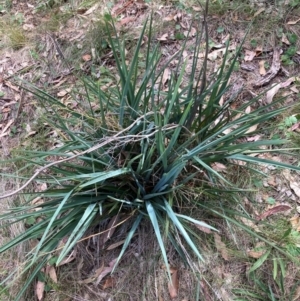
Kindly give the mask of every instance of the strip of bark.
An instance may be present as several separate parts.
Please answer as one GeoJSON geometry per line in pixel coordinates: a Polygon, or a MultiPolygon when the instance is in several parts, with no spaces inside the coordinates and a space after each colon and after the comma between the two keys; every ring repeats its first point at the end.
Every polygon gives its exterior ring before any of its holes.
{"type": "Polygon", "coordinates": [[[270,69],[260,80],[253,84],[253,87],[261,87],[267,85],[278,73],[281,68],[280,53],[281,49],[277,47],[278,48],[274,48],[272,64],[270,69]]]}

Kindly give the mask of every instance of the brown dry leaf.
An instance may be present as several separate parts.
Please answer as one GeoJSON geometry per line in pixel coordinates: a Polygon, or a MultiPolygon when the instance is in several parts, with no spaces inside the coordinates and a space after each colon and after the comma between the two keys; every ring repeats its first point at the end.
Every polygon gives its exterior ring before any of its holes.
{"type": "Polygon", "coordinates": [[[251,113],[251,106],[248,106],[245,110],[246,115],[247,114],[251,113]]]}
{"type": "Polygon", "coordinates": [[[89,54],[86,54],[82,56],[83,61],[86,62],[90,61],[92,58],[93,57],[89,54]]]}
{"type": "Polygon", "coordinates": [[[299,233],[300,231],[300,216],[298,215],[296,216],[295,216],[291,218],[290,217],[290,222],[293,229],[298,231],[299,233]]]}
{"type": "Polygon", "coordinates": [[[165,68],[165,69],[163,73],[162,80],[162,84],[165,86],[170,78],[171,76],[171,70],[169,68],[165,68]]]}
{"type": "Polygon", "coordinates": [[[259,71],[260,75],[265,75],[266,74],[265,65],[265,61],[263,60],[259,62],[259,71]]]}
{"type": "Polygon", "coordinates": [[[269,216],[292,209],[293,208],[289,205],[283,204],[279,205],[276,205],[273,207],[269,209],[257,217],[257,220],[262,220],[268,217],[269,216]]]}
{"type": "Polygon", "coordinates": [[[224,244],[221,240],[221,237],[216,233],[214,233],[214,235],[215,245],[217,249],[221,254],[222,258],[225,260],[229,260],[229,257],[227,249],[225,243],[224,244]]]}
{"type": "Polygon", "coordinates": [[[217,163],[213,163],[211,166],[212,169],[218,172],[221,172],[226,170],[227,169],[226,165],[222,164],[223,163],[215,162],[217,163]]]}
{"type": "Polygon", "coordinates": [[[166,33],[162,35],[162,36],[156,39],[159,41],[167,41],[168,39],[168,33],[166,33]]]}
{"type": "Polygon", "coordinates": [[[230,34],[227,35],[223,38],[222,38],[221,42],[224,44],[228,41],[230,40],[230,34]]]}
{"type": "Polygon", "coordinates": [[[300,128],[300,122],[299,122],[295,124],[289,129],[292,131],[294,131],[300,128]]]}
{"type": "Polygon", "coordinates": [[[50,266],[48,270],[49,277],[53,280],[54,283],[58,283],[56,271],[54,267],[55,266],[50,266]]]}
{"type": "Polygon", "coordinates": [[[8,122],[2,130],[1,134],[0,132],[0,137],[3,137],[7,135],[8,133],[7,131],[9,127],[13,124],[14,120],[15,119],[12,119],[9,121],[8,122]]]}
{"type": "Polygon", "coordinates": [[[286,24],[290,25],[294,25],[297,24],[300,20],[300,18],[294,21],[290,21],[286,24]]]}
{"type": "Polygon", "coordinates": [[[247,218],[242,217],[238,218],[247,226],[251,228],[257,232],[260,233],[258,232],[262,232],[261,231],[257,225],[251,220],[247,218]]]}
{"type": "MultiPolygon", "coordinates": [[[[225,48],[219,48],[221,49],[217,49],[208,54],[208,56],[207,56],[209,60],[214,61],[219,57],[221,57],[219,58],[223,57],[226,50],[225,48]]],[[[204,53],[203,58],[205,55],[204,53]]]]}
{"type": "MultiPolygon", "coordinates": [[[[73,261],[76,257],[76,252],[77,254],[76,250],[73,250],[69,256],[67,257],[61,262],[60,263],[58,266],[61,266],[69,263],[73,261]]],[[[63,239],[64,240],[63,238],[62,243],[64,245],[63,239]]]]}
{"type": "Polygon", "coordinates": [[[266,9],[264,8],[260,8],[254,15],[253,17],[255,18],[256,17],[260,14],[266,9]]]}
{"type": "Polygon", "coordinates": [[[96,284],[98,285],[104,277],[110,273],[112,271],[115,264],[117,260],[117,258],[116,258],[110,262],[108,267],[104,267],[97,279],[96,284]]]}
{"type": "Polygon", "coordinates": [[[116,226],[114,226],[118,223],[119,219],[119,215],[118,214],[111,218],[111,219],[108,225],[106,230],[100,237],[103,244],[105,244],[112,236],[116,229],[116,226]]]}
{"type": "Polygon", "coordinates": [[[289,182],[290,187],[299,198],[300,196],[300,184],[298,180],[295,180],[292,176],[290,183],[289,182]]]}
{"type": "Polygon", "coordinates": [[[274,176],[269,176],[267,180],[267,183],[272,186],[275,187],[277,186],[277,184],[274,176]]]}
{"type": "Polygon", "coordinates": [[[116,281],[114,277],[107,277],[107,279],[106,279],[104,284],[102,288],[104,289],[111,288],[115,286],[116,281]]]}
{"type": "Polygon", "coordinates": [[[197,12],[203,11],[201,10],[203,9],[199,6],[192,6],[193,10],[197,12]]]}
{"type": "Polygon", "coordinates": [[[24,29],[22,30],[29,31],[36,29],[34,28],[36,27],[32,24],[28,24],[26,23],[24,24],[23,24],[22,28],[24,29]]]}
{"type": "Polygon", "coordinates": [[[300,285],[295,291],[295,295],[294,293],[292,301],[296,301],[300,300],[300,285]]]}
{"type": "Polygon", "coordinates": [[[256,53],[256,57],[257,56],[261,55],[263,51],[263,47],[261,46],[257,46],[255,50],[256,53]]]}
{"type": "Polygon", "coordinates": [[[282,32],[282,37],[281,41],[287,45],[291,45],[290,44],[289,40],[288,40],[286,35],[283,33],[282,32]]]}
{"type": "Polygon", "coordinates": [[[212,301],[212,298],[209,292],[209,288],[206,282],[207,281],[201,280],[200,282],[200,286],[201,286],[204,297],[204,300],[207,301],[212,301]]]}
{"type": "Polygon", "coordinates": [[[19,87],[18,87],[14,85],[9,81],[6,80],[5,83],[6,87],[7,86],[16,92],[20,92],[19,87]]]}
{"type": "Polygon", "coordinates": [[[198,224],[195,224],[196,227],[201,231],[205,233],[210,234],[212,232],[210,228],[205,227],[198,224]]]}
{"type": "Polygon", "coordinates": [[[258,259],[259,258],[263,255],[265,254],[266,250],[262,250],[256,251],[258,250],[254,251],[256,250],[251,250],[247,251],[248,256],[252,258],[258,259]]]}
{"type": "Polygon", "coordinates": [[[48,186],[47,183],[44,183],[42,184],[37,187],[37,191],[41,192],[47,190],[48,186]]]}
{"type": "Polygon", "coordinates": [[[250,256],[250,257],[258,259],[259,258],[266,253],[265,244],[262,242],[260,242],[256,244],[254,249],[252,250],[247,251],[248,256],[250,256]]]}
{"type": "Polygon", "coordinates": [[[299,81],[300,78],[298,77],[292,77],[290,78],[284,82],[279,85],[283,88],[288,86],[292,83],[296,81],[299,81]]]}
{"type": "Polygon", "coordinates": [[[39,301],[43,299],[44,291],[45,287],[45,283],[40,281],[38,281],[36,285],[36,294],[39,301]]]}
{"type": "Polygon", "coordinates": [[[98,8],[100,4],[98,3],[96,4],[86,11],[83,15],[86,16],[92,13],[98,8]]]}
{"type": "Polygon", "coordinates": [[[121,245],[125,242],[125,238],[124,240],[122,240],[113,244],[106,248],[106,250],[111,250],[116,248],[121,245]]]}
{"type": "Polygon", "coordinates": [[[281,87],[281,85],[275,83],[271,89],[267,91],[266,96],[266,101],[265,99],[266,104],[271,104],[271,103],[273,99],[273,97],[274,97],[281,87]]]}
{"type": "Polygon", "coordinates": [[[182,13],[178,12],[173,18],[176,22],[179,22],[182,18],[182,13]]]}
{"type": "Polygon", "coordinates": [[[290,87],[290,89],[292,92],[298,94],[296,93],[300,93],[299,92],[298,88],[294,85],[295,86],[290,87]]]}
{"type": "Polygon", "coordinates": [[[171,299],[173,299],[177,297],[178,296],[179,282],[178,271],[177,269],[173,267],[174,268],[170,268],[171,276],[171,280],[168,284],[168,288],[171,299]]]}
{"type": "Polygon", "coordinates": [[[190,35],[193,37],[196,35],[197,31],[195,27],[192,27],[190,31],[190,35]]]}
{"type": "Polygon", "coordinates": [[[249,62],[253,60],[253,59],[256,55],[256,52],[255,51],[247,50],[246,48],[245,52],[245,56],[244,58],[245,62],[249,62]]]}
{"type": "Polygon", "coordinates": [[[246,134],[251,133],[255,131],[256,131],[256,130],[258,126],[258,124],[256,124],[252,126],[246,131],[246,134]]]}
{"type": "Polygon", "coordinates": [[[104,268],[104,264],[102,264],[102,266],[100,268],[96,269],[94,274],[90,277],[83,280],[78,281],[79,283],[84,284],[88,284],[94,282],[99,275],[103,272],[104,268]]]}
{"type": "Polygon", "coordinates": [[[68,88],[64,90],[62,90],[59,92],[57,94],[58,97],[63,97],[68,94],[71,90],[72,89],[68,88]]]}
{"type": "Polygon", "coordinates": [[[256,136],[248,137],[247,136],[247,141],[252,142],[252,141],[256,141],[260,140],[261,136],[259,135],[254,135],[256,136]]]}
{"type": "Polygon", "coordinates": [[[175,15],[173,14],[171,15],[169,15],[163,18],[164,21],[172,21],[173,20],[175,15]]]}
{"type": "Polygon", "coordinates": [[[129,16],[127,17],[126,17],[120,20],[119,22],[121,25],[125,25],[129,23],[134,21],[136,18],[137,17],[129,16]]]}

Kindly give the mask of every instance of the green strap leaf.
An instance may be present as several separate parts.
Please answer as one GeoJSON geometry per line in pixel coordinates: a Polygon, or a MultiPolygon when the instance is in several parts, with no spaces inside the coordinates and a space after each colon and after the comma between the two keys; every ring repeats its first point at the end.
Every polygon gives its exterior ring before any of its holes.
{"type": "Polygon", "coordinates": [[[151,203],[148,200],[146,203],[146,208],[150,219],[152,224],[158,241],[163,257],[165,263],[167,268],[170,279],[171,279],[171,275],[169,267],[169,265],[166,252],[164,245],[164,244],[159,228],[159,226],[155,210],[151,203]]]}
{"type": "Polygon", "coordinates": [[[188,244],[189,244],[191,248],[198,257],[200,260],[204,261],[203,257],[201,255],[198,250],[198,249],[186,231],[184,227],[181,222],[180,222],[176,216],[176,215],[167,201],[165,199],[165,205],[166,211],[169,217],[173,222],[181,233],[188,244]]]}

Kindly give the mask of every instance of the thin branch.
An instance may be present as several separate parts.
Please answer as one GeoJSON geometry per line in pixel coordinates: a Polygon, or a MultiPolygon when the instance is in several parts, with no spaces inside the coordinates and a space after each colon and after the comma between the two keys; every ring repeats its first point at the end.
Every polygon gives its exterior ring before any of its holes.
{"type": "MultiPolygon", "coordinates": [[[[154,114],[152,113],[154,112],[150,112],[138,118],[129,126],[112,137],[104,138],[104,141],[101,142],[86,150],[69,157],[53,162],[50,163],[38,169],[30,178],[30,179],[25,182],[21,187],[14,191],[10,193],[0,196],[0,200],[5,198],[10,197],[18,193],[24,189],[40,174],[44,171],[52,166],[69,161],[78,157],[92,152],[114,141],[131,138],[135,138],[142,139],[148,138],[154,135],[158,130],[158,129],[146,135],[131,135],[119,136],[129,130],[142,119],[144,119],[146,116],[154,114]]],[[[170,125],[165,127],[165,129],[170,129],[178,126],[176,125],[170,125]]]]}
{"type": "MultiPolygon", "coordinates": [[[[69,161],[78,157],[92,152],[114,141],[122,140],[125,139],[128,141],[129,138],[133,139],[134,138],[138,139],[134,141],[136,141],[147,138],[149,138],[154,135],[160,130],[158,129],[157,129],[148,134],[144,135],[131,135],[119,136],[119,135],[132,128],[137,122],[143,118],[144,118],[144,116],[140,116],[135,122],[125,129],[119,132],[115,135],[111,137],[106,138],[105,137],[103,142],[99,143],[92,147],[86,150],[69,157],[53,162],[50,163],[40,168],[31,176],[29,180],[26,181],[26,183],[16,190],[10,193],[0,196],[0,200],[5,198],[10,197],[18,193],[24,189],[40,174],[44,171],[52,166],[57,165],[61,163],[69,161]]],[[[163,129],[163,130],[167,130],[172,129],[178,127],[178,125],[166,125],[163,129]]],[[[152,112],[145,114],[147,115],[152,114],[152,112]]]]}

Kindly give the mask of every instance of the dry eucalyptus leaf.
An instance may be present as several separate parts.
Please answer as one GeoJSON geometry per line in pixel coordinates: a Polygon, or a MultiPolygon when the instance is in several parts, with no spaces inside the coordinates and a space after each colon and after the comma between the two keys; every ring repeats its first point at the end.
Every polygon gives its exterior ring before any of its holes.
{"type": "Polygon", "coordinates": [[[283,33],[282,32],[282,37],[281,41],[287,45],[291,45],[290,44],[289,40],[288,40],[286,35],[283,33]]]}
{"type": "Polygon", "coordinates": [[[61,266],[69,263],[73,261],[76,257],[76,252],[77,254],[76,250],[73,250],[69,256],[64,259],[64,260],[60,262],[58,266],[61,266]]]}
{"type": "Polygon", "coordinates": [[[292,301],[295,301],[300,300],[300,285],[295,291],[295,293],[294,293],[292,301]]]}
{"type": "Polygon", "coordinates": [[[250,250],[248,251],[247,252],[248,256],[252,258],[258,259],[259,258],[263,255],[265,254],[266,250],[250,250]]]}
{"type": "Polygon", "coordinates": [[[210,294],[208,285],[206,281],[202,280],[200,282],[200,286],[201,286],[204,298],[205,301],[211,301],[213,300],[210,294]]]}
{"type": "Polygon", "coordinates": [[[257,232],[260,233],[258,232],[262,232],[261,231],[257,225],[251,220],[247,218],[242,217],[238,218],[247,226],[251,228],[257,232]]]}
{"type": "Polygon", "coordinates": [[[298,180],[295,181],[292,177],[292,179],[294,181],[290,181],[289,186],[290,184],[290,187],[299,198],[300,196],[300,184],[298,180]]]}
{"type": "Polygon", "coordinates": [[[38,191],[41,192],[47,190],[48,186],[47,183],[44,183],[39,186],[38,187],[38,191]]]}
{"type": "Polygon", "coordinates": [[[201,231],[205,233],[210,234],[212,232],[210,228],[205,227],[198,224],[195,224],[196,227],[201,231]]]}
{"type": "Polygon", "coordinates": [[[122,240],[113,244],[111,244],[108,248],[107,246],[106,250],[111,250],[116,248],[123,244],[125,242],[125,238],[124,240],[122,240]]]}
{"type": "Polygon", "coordinates": [[[258,126],[258,124],[256,124],[252,126],[246,131],[246,134],[251,133],[255,131],[256,131],[256,130],[258,126]]]}
{"type": "Polygon", "coordinates": [[[122,19],[119,21],[121,25],[125,25],[135,20],[136,18],[131,16],[127,16],[129,17],[126,17],[122,19]]]}
{"type": "Polygon", "coordinates": [[[171,270],[171,280],[168,284],[168,288],[171,299],[173,299],[177,297],[178,295],[179,283],[178,270],[174,268],[172,269],[171,270]]]}
{"type": "Polygon", "coordinates": [[[25,31],[30,31],[35,29],[35,26],[32,24],[25,24],[27,23],[23,24],[23,26],[22,26],[25,31]]]}
{"type": "Polygon", "coordinates": [[[296,81],[299,81],[299,77],[292,77],[290,78],[284,82],[279,85],[283,88],[288,86],[292,83],[296,81]]]}
{"type": "Polygon", "coordinates": [[[291,218],[289,219],[291,220],[289,220],[293,229],[298,231],[299,233],[300,231],[300,218],[298,214],[297,216],[295,216],[291,218]]]}
{"type": "Polygon", "coordinates": [[[168,33],[166,33],[162,35],[162,36],[156,39],[159,41],[167,41],[168,39],[168,33]]]}
{"type": "Polygon", "coordinates": [[[259,71],[260,75],[265,75],[266,74],[265,65],[265,61],[263,60],[259,62],[259,71]]]}
{"type": "Polygon", "coordinates": [[[266,211],[257,217],[257,220],[262,220],[268,217],[268,216],[283,212],[284,212],[288,210],[292,209],[290,205],[282,204],[278,205],[273,206],[275,207],[270,208],[266,211]]]}
{"type": "Polygon", "coordinates": [[[199,6],[192,6],[193,10],[197,12],[203,11],[201,10],[203,9],[199,6]]]}
{"type": "Polygon", "coordinates": [[[223,259],[228,261],[229,259],[228,251],[226,247],[225,242],[224,244],[221,240],[221,237],[216,233],[214,233],[214,235],[215,245],[218,251],[220,252],[223,259]]]}
{"type": "Polygon", "coordinates": [[[89,54],[86,54],[82,56],[83,61],[86,62],[91,60],[92,58],[93,57],[89,54]]]}
{"type": "Polygon", "coordinates": [[[300,18],[294,21],[290,21],[286,24],[290,25],[294,25],[297,24],[300,20],[300,18]]]}
{"type": "Polygon", "coordinates": [[[254,14],[253,18],[254,16],[254,18],[260,14],[264,11],[265,11],[265,8],[261,8],[254,14]]]}
{"type": "Polygon", "coordinates": [[[247,141],[252,142],[252,141],[256,141],[260,140],[261,136],[259,135],[254,135],[256,136],[248,137],[247,136],[247,141]]]}
{"type": "Polygon", "coordinates": [[[299,129],[300,127],[300,122],[297,122],[297,123],[293,125],[290,129],[291,131],[295,131],[299,129]]]}
{"type": "Polygon", "coordinates": [[[226,170],[227,169],[226,165],[223,164],[218,162],[216,162],[211,165],[212,169],[218,172],[221,172],[226,170]]]}
{"type": "Polygon", "coordinates": [[[169,15],[165,17],[162,19],[165,21],[173,21],[175,15],[169,15]]]}
{"type": "Polygon", "coordinates": [[[270,104],[272,103],[273,97],[274,97],[281,87],[281,85],[279,84],[274,84],[272,88],[271,89],[267,91],[266,98],[265,102],[267,103],[265,104],[270,104]]]}
{"type": "Polygon", "coordinates": [[[86,16],[92,13],[98,8],[100,4],[98,3],[96,4],[86,11],[83,15],[86,16]]]}
{"type": "Polygon", "coordinates": [[[165,86],[169,80],[171,76],[171,70],[169,68],[165,68],[163,73],[162,80],[162,84],[165,86]]]}
{"type": "Polygon", "coordinates": [[[296,93],[300,93],[299,92],[298,88],[294,85],[295,86],[290,87],[290,89],[292,92],[298,94],[296,93]]]}
{"type": "Polygon", "coordinates": [[[249,50],[245,50],[245,56],[244,58],[245,62],[252,61],[255,56],[256,56],[256,52],[254,51],[249,50]]]}
{"type": "Polygon", "coordinates": [[[57,94],[58,97],[63,97],[68,94],[71,90],[69,87],[68,89],[62,90],[59,92],[57,94]]]}
{"type": "Polygon", "coordinates": [[[110,273],[112,271],[115,264],[117,260],[117,258],[114,259],[110,262],[108,267],[104,267],[97,279],[96,284],[98,285],[104,277],[110,273]]]}
{"type": "Polygon", "coordinates": [[[36,295],[39,301],[43,299],[44,291],[45,287],[45,283],[40,281],[38,281],[36,285],[36,295]]]}
{"type": "Polygon", "coordinates": [[[103,285],[103,289],[105,289],[110,288],[115,286],[116,280],[114,277],[107,277],[107,279],[106,279],[104,284],[103,285]]]}
{"type": "Polygon", "coordinates": [[[101,233],[100,239],[103,244],[105,244],[113,235],[116,229],[116,225],[117,225],[119,220],[119,216],[118,214],[111,218],[111,219],[107,227],[106,231],[102,234],[101,233]]]}
{"type": "Polygon", "coordinates": [[[248,106],[245,110],[246,115],[247,114],[251,113],[251,106],[248,106]]]}
{"type": "Polygon", "coordinates": [[[54,267],[55,266],[50,266],[48,272],[50,278],[52,279],[54,283],[58,283],[56,271],[54,267]]]}

